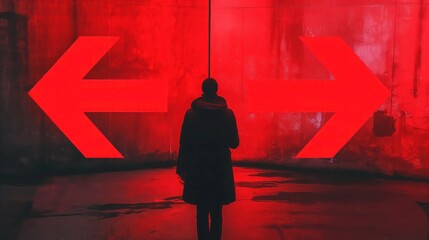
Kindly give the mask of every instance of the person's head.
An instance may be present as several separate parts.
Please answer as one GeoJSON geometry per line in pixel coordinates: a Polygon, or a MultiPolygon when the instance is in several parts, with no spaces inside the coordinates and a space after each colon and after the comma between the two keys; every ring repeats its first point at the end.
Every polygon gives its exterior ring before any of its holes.
{"type": "Polygon", "coordinates": [[[202,84],[202,89],[204,96],[210,97],[215,96],[217,95],[218,85],[216,80],[212,78],[208,78],[204,80],[202,84]]]}

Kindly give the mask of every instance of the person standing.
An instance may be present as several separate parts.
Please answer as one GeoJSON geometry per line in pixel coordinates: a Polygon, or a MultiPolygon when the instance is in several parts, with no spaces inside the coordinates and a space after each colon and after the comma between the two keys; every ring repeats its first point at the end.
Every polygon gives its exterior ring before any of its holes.
{"type": "Polygon", "coordinates": [[[234,149],[238,147],[239,143],[239,138],[235,116],[232,110],[228,108],[225,99],[217,95],[218,85],[215,79],[211,78],[206,78],[202,84],[202,96],[194,100],[185,115],[181,130],[179,151],[176,172],[184,183],[183,193],[182,198],[185,202],[196,205],[197,228],[198,240],[213,239],[221,239],[222,231],[222,207],[235,201],[236,197],[230,149],[234,149]]]}

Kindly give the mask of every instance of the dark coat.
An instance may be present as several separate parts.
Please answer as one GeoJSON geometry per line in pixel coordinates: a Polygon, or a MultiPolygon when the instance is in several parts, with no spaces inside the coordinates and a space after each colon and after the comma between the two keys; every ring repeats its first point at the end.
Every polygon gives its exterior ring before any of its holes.
{"type": "Polygon", "coordinates": [[[239,144],[239,140],[236,121],[233,111],[227,108],[226,101],[221,97],[217,96],[209,98],[203,96],[194,100],[191,107],[186,113],[182,126],[180,140],[180,145],[176,172],[185,177],[183,196],[183,200],[191,204],[228,204],[235,201],[236,198],[230,148],[236,148],[239,144]]]}

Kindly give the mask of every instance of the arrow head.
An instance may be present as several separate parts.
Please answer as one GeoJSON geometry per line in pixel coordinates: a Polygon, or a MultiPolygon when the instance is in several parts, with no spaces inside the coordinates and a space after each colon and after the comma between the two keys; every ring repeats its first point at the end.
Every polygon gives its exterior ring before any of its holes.
{"type": "Polygon", "coordinates": [[[334,76],[336,80],[282,80],[248,81],[248,98],[247,105],[251,111],[260,112],[336,112],[333,116],[306,145],[298,154],[296,158],[333,158],[339,151],[371,116],[374,111],[384,102],[389,95],[389,91],[371,72],[347,44],[340,37],[300,37],[304,44],[327,69],[334,76]]]}
{"type": "Polygon", "coordinates": [[[336,112],[322,128],[298,154],[296,158],[330,158],[334,157],[372,115],[387,98],[390,94],[388,90],[383,84],[368,68],[346,43],[340,37],[300,37],[304,44],[329,71],[334,75],[338,90],[336,112]]]}

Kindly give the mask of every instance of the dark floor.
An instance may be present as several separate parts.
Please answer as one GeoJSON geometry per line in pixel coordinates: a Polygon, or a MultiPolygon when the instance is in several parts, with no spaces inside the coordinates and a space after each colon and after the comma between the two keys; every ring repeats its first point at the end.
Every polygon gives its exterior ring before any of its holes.
{"type": "MultiPolygon", "coordinates": [[[[355,174],[342,174],[267,170],[238,167],[234,169],[238,201],[224,208],[224,224],[223,239],[371,239],[429,239],[429,182],[381,179],[355,174]]],[[[196,239],[194,206],[183,203],[180,199],[182,185],[172,169],[159,169],[54,177],[37,186],[0,185],[1,195],[1,231],[9,239],[33,240],[38,239],[48,240],[107,239],[196,239]]]]}

